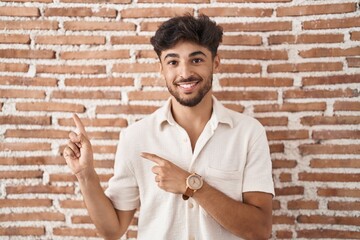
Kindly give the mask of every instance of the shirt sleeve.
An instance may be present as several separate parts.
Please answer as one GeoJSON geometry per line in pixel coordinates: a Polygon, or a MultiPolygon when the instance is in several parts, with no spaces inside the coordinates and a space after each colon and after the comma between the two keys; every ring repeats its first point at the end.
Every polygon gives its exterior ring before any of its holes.
{"type": "Polygon", "coordinates": [[[258,137],[250,144],[249,149],[247,155],[247,160],[244,173],[243,192],[255,192],[253,191],[271,193],[274,197],[274,185],[272,175],[272,165],[267,137],[264,127],[262,130],[258,137]]]}
{"type": "Polygon", "coordinates": [[[108,187],[105,191],[105,195],[112,201],[114,207],[119,210],[125,210],[123,211],[132,210],[138,208],[140,204],[139,191],[137,182],[133,172],[130,160],[127,156],[129,156],[127,152],[129,148],[126,143],[129,141],[126,138],[126,131],[122,131],[117,149],[115,158],[114,171],[114,176],[109,180],[108,187]]]}

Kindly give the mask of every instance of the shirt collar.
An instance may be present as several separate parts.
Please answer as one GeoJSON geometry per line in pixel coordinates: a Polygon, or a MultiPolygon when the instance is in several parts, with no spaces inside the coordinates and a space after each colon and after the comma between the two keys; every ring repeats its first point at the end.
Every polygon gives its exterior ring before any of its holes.
{"type": "MultiPolygon", "coordinates": [[[[209,121],[211,125],[212,129],[216,129],[216,128],[220,122],[221,123],[229,125],[229,127],[233,128],[233,120],[228,109],[213,96],[212,95],[213,103],[213,112],[209,121]]],[[[167,123],[173,126],[176,124],[176,123],[171,112],[171,98],[169,98],[163,107],[159,109],[158,120],[158,125],[161,129],[165,123],[167,123]]]]}

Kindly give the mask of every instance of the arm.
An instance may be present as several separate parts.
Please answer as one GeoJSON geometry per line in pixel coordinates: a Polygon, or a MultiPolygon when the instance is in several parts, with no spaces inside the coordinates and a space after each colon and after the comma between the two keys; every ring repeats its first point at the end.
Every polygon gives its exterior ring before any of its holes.
{"type": "Polygon", "coordinates": [[[79,134],[72,132],[68,135],[70,139],[64,151],[64,157],[68,165],[79,181],[80,187],[88,212],[100,235],[107,239],[117,239],[125,233],[133,217],[136,210],[126,211],[115,210],[110,200],[106,196],[100,184],[100,181],[93,165],[93,156],[92,147],[84,127],[77,115],[74,115],[74,120],[77,127],[80,132],[79,134]]]}
{"type": "MultiPolygon", "coordinates": [[[[193,195],[194,200],[223,227],[235,235],[247,239],[269,239],[272,227],[272,195],[261,192],[248,192],[243,194],[243,202],[237,201],[227,196],[223,193],[204,182],[204,186],[193,195]]],[[[160,188],[168,192],[180,194],[184,194],[186,190],[186,185],[185,180],[190,174],[190,173],[178,167],[169,161],[152,154],[144,153],[141,156],[156,163],[152,170],[156,175],[155,180],[160,188]]]]}

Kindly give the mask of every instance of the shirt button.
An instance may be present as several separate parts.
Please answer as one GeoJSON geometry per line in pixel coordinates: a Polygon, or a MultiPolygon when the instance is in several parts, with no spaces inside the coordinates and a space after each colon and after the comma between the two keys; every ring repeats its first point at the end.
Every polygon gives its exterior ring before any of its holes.
{"type": "Polygon", "coordinates": [[[189,239],[190,240],[195,240],[195,237],[194,236],[190,236],[189,239]]]}
{"type": "Polygon", "coordinates": [[[188,206],[191,210],[194,206],[192,203],[189,203],[188,206]]]}

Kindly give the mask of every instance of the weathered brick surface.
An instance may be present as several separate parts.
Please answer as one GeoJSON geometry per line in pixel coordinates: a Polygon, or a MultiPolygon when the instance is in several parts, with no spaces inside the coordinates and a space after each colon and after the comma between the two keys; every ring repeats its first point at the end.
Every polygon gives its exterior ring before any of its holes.
{"type": "MultiPolygon", "coordinates": [[[[158,59],[148,42],[159,24],[169,17],[185,13],[196,15],[206,14],[216,19],[226,32],[219,50],[222,64],[214,79],[214,93],[228,108],[255,117],[265,126],[270,145],[276,196],[273,201],[273,228],[272,239],[360,239],[359,229],[360,193],[358,186],[360,178],[360,87],[360,13],[358,0],[311,1],[291,0],[152,0],[2,0],[0,10],[0,239],[100,239],[88,215],[75,177],[71,175],[61,154],[65,146],[69,131],[74,128],[71,113],[78,113],[89,130],[89,136],[94,142],[95,166],[104,189],[113,171],[114,158],[119,135],[122,129],[156,110],[169,96],[165,85],[159,74],[158,59]]],[[[123,239],[135,239],[137,235],[136,217],[123,239]]]]}

